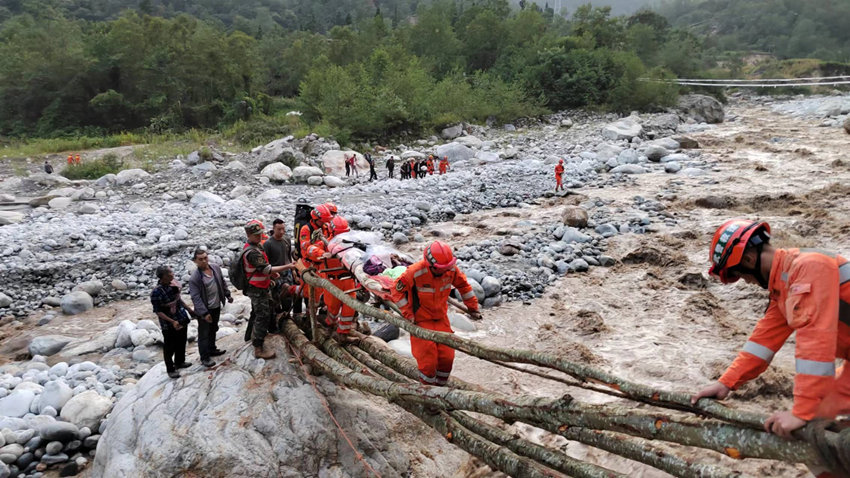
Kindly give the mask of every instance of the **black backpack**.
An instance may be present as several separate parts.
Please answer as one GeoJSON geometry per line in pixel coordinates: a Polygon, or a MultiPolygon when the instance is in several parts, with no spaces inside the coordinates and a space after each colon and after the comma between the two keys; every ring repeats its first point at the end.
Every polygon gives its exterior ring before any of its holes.
{"type": "Polygon", "coordinates": [[[230,283],[238,290],[245,291],[249,283],[249,279],[246,275],[244,265],[244,259],[247,252],[251,250],[254,245],[243,250],[236,262],[231,264],[231,266],[228,270],[228,276],[230,283]]]}
{"type": "Polygon", "coordinates": [[[310,226],[311,235],[313,229],[311,222],[312,217],[311,212],[313,211],[314,207],[308,204],[298,203],[295,210],[293,236],[295,243],[291,254],[294,262],[301,258],[300,243],[300,239],[299,237],[301,229],[304,225],[310,226]]]}

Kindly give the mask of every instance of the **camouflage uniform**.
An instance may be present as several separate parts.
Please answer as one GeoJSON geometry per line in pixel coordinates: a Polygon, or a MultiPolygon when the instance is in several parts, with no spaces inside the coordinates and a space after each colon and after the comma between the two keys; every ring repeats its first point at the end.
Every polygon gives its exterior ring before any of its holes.
{"type": "MultiPolygon", "coordinates": [[[[267,288],[259,288],[252,285],[247,285],[245,293],[251,300],[253,321],[252,334],[252,345],[256,347],[262,347],[266,336],[272,324],[274,316],[274,309],[272,301],[271,290],[267,288]]],[[[266,259],[261,251],[257,248],[253,248],[246,253],[246,260],[250,265],[258,270],[270,270],[271,266],[266,259]]]]}

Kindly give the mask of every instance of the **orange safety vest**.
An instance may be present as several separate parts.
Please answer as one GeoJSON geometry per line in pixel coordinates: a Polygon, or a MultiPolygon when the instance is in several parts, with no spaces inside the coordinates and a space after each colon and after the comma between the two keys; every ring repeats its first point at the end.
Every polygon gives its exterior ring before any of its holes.
{"type": "Polygon", "coordinates": [[[479,306],[474,292],[465,275],[459,268],[455,267],[439,276],[435,276],[431,273],[428,265],[423,259],[407,268],[405,272],[397,279],[393,294],[393,299],[402,311],[403,315],[415,323],[422,321],[439,320],[447,320],[448,302],[452,287],[456,288],[460,293],[464,303],[471,311],[477,311],[479,306]]]}
{"type": "Polygon", "coordinates": [[[769,280],[770,301],[764,316],[757,324],[752,334],[735,360],[719,380],[732,390],[761,374],[790,335],[796,331],[796,373],[794,381],[794,404],[791,413],[804,420],[810,420],[818,416],[818,409],[823,398],[835,388],[835,358],[850,360],[850,262],[838,255],[823,251],[807,249],[778,249],[775,254],[769,280]]]}
{"type": "MultiPolygon", "coordinates": [[[[244,269],[248,278],[248,281],[251,286],[262,289],[269,289],[271,282],[270,275],[262,272],[250,264],[247,258],[248,253],[246,252],[243,257],[244,265],[244,269]]],[[[260,247],[246,243],[243,249],[246,250],[254,246],[260,252],[268,263],[268,258],[264,250],[260,247]]]]}

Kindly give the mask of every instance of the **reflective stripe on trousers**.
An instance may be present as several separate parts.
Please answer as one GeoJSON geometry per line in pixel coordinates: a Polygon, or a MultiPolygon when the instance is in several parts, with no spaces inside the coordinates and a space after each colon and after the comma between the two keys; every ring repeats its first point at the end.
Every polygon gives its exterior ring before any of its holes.
{"type": "Polygon", "coordinates": [[[796,372],[800,374],[819,376],[835,376],[835,365],[834,361],[825,362],[796,358],[796,372]]]}

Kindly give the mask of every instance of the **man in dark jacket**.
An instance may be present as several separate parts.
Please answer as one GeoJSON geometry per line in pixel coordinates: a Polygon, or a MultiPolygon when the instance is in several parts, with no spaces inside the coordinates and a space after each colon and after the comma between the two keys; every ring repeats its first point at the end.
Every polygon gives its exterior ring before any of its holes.
{"type": "Polygon", "coordinates": [[[175,281],[172,269],[167,266],[161,266],[156,269],[156,274],[158,281],[157,287],[151,292],[151,300],[153,311],[159,319],[164,340],[163,353],[167,373],[170,378],[179,378],[180,376],[176,369],[190,367],[190,363],[185,361],[185,352],[187,340],[187,328],[190,321],[188,314],[196,314],[182,300],[180,296],[180,285],[175,281]]]}
{"type": "Polygon", "coordinates": [[[366,160],[369,165],[370,174],[369,181],[375,180],[378,179],[375,169],[375,162],[372,158],[371,154],[367,151],[364,155],[364,156],[366,160]]]}
{"type": "Polygon", "coordinates": [[[193,260],[198,269],[191,275],[189,282],[189,290],[198,320],[198,348],[202,363],[207,367],[211,367],[216,364],[210,357],[224,354],[225,350],[220,350],[215,346],[216,334],[219,328],[219,322],[222,306],[226,302],[233,302],[230,292],[225,283],[221,269],[217,266],[210,264],[207,252],[198,248],[194,253],[193,260]]]}
{"type": "Polygon", "coordinates": [[[386,166],[388,173],[388,178],[393,178],[393,176],[395,165],[395,160],[394,158],[391,154],[390,156],[386,161],[386,166]]]}

